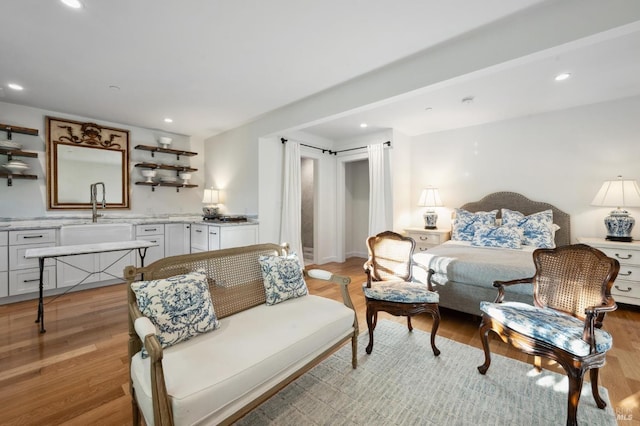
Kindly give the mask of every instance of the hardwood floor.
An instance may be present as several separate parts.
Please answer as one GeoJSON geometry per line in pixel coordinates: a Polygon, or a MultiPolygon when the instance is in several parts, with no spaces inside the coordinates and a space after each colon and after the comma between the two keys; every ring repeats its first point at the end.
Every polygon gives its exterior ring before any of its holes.
{"type": "MultiPolygon", "coordinates": [[[[126,293],[125,284],[67,294],[50,303],[51,298],[45,299],[46,334],[40,334],[35,323],[37,301],[30,301],[0,306],[0,399],[2,406],[0,417],[0,425],[131,425],[131,412],[128,388],[127,331],[126,293]]],[[[619,420],[620,425],[640,426],[640,311],[620,308],[606,318],[605,327],[614,336],[614,346],[607,356],[607,364],[601,371],[601,384],[608,389],[612,407],[627,420],[619,420]]],[[[475,347],[481,346],[477,331],[479,322],[475,317],[443,309],[439,335],[475,347]]],[[[366,322],[364,316],[364,298],[360,287],[364,277],[362,266],[364,259],[353,258],[342,264],[327,264],[320,267],[352,278],[350,292],[357,310],[361,332],[366,332],[366,322]]],[[[309,278],[308,285],[311,293],[340,300],[337,285],[309,278]]],[[[493,352],[524,361],[527,357],[498,340],[492,339],[493,352]]],[[[430,331],[432,321],[428,315],[421,315],[412,320],[415,328],[430,331]]],[[[380,313],[380,317],[404,323],[405,319],[380,313]]],[[[444,353],[440,356],[456,356],[444,353]]],[[[469,374],[478,374],[475,369],[469,374]]]]}

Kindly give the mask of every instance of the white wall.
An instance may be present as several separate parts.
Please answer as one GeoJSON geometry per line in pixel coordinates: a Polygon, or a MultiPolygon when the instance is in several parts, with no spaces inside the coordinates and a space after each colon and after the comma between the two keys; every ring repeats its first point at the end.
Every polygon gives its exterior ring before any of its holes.
{"type": "MultiPolygon", "coordinates": [[[[38,129],[40,135],[32,136],[14,133],[13,140],[23,144],[24,151],[38,152],[38,158],[19,158],[31,165],[30,173],[38,176],[38,180],[13,180],[13,186],[8,187],[5,179],[0,180],[0,217],[15,218],[51,217],[69,215],[91,215],[86,210],[64,211],[47,211],[46,190],[45,117],[50,116],[81,121],[86,121],[129,130],[130,134],[130,210],[108,210],[107,215],[190,213],[200,214],[201,210],[204,156],[181,157],[180,164],[189,164],[200,171],[193,173],[192,183],[200,186],[196,189],[181,189],[178,194],[174,188],[157,188],[153,193],[149,187],[135,185],[133,181],[145,179],[140,175],[140,169],[133,167],[134,162],[150,161],[149,152],[132,149],[137,145],[157,145],[157,136],[168,135],[173,138],[172,147],[201,153],[203,148],[203,140],[194,140],[186,136],[173,134],[90,118],[0,102],[0,116],[2,123],[38,129]]],[[[177,162],[175,156],[163,155],[155,157],[157,161],[172,164],[177,162]]],[[[86,182],[87,203],[89,200],[89,185],[93,182],[86,182]]],[[[0,155],[0,163],[7,158],[0,155]]],[[[5,133],[0,131],[0,137],[5,138],[5,133]]]]}
{"type": "MultiPolygon", "coordinates": [[[[612,208],[593,207],[590,203],[603,182],[622,174],[625,178],[640,180],[640,96],[622,100],[451,131],[413,137],[411,161],[412,179],[411,190],[413,199],[417,200],[422,186],[431,185],[439,187],[445,208],[439,209],[439,228],[450,226],[451,209],[495,191],[516,191],[533,200],[549,202],[571,215],[572,241],[582,236],[604,237],[606,233],[602,220],[612,208]]],[[[412,219],[415,226],[422,225],[422,208],[413,207],[412,219]]],[[[629,208],[630,213],[640,221],[640,208],[629,208]]],[[[640,225],[633,230],[633,238],[640,239],[640,225]]]]}

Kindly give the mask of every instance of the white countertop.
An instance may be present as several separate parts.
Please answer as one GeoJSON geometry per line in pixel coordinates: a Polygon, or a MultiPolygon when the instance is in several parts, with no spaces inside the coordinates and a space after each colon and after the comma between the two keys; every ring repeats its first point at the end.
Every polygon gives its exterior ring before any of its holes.
{"type": "Polygon", "coordinates": [[[157,246],[158,244],[153,242],[141,240],[135,240],[131,241],[125,241],[72,245],[49,247],[26,249],[24,255],[25,258],[45,258],[84,254],[136,249],[157,246]]]}

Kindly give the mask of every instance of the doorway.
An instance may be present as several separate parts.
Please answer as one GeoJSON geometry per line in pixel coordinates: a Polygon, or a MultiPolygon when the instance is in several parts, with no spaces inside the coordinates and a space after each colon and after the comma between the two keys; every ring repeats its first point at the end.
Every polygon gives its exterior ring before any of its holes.
{"type": "Polygon", "coordinates": [[[315,201],[316,197],[315,160],[311,158],[301,157],[301,166],[300,170],[301,178],[301,236],[303,253],[303,257],[305,265],[315,263],[315,240],[314,236],[315,230],[315,201]]]}

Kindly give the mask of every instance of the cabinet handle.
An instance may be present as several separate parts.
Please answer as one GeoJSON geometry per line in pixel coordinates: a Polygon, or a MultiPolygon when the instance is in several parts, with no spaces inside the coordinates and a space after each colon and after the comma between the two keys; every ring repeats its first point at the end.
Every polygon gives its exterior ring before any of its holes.
{"type": "Polygon", "coordinates": [[[615,253],[615,255],[618,259],[627,260],[632,258],[632,255],[630,254],[626,256],[628,257],[622,257],[617,253],[615,253]]]}
{"type": "Polygon", "coordinates": [[[195,232],[200,233],[202,233],[202,230],[196,229],[195,232]]]}
{"type": "Polygon", "coordinates": [[[631,287],[627,287],[627,289],[625,290],[622,289],[616,285],[614,286],[618,291],[623,292],[629,292],[633,289],[631,287]]]}
{"type": "Polygon", "coordinates": [[[428,251],[428,248],[419,247],[419,251],[428,251]]]}
{"type": "Polygon", "coordinates": [[[145,228],[144,231],[147,232],[155,231],[158,229],[154,228],[145,228]]]}
{"type": "Polygon", "coordinates": [[[156,240],[150,240],[150,242],[154,243],[158,243],[157,242],[156,240]]]}
{"type": "Polygon", "coordinates": [[[428,241],[429,239],[428,235],[427,237],[420,236],[419,239],[422,241],[428,241]]]}
{"type": "Polygon", "coordinates": [[[38,282],[39,282],[39,278],[35,279],[25,280],[23,280],[23,283],[38,282]]]}
{"type": "Polygon", "coordinates": [[[215,232],[210,232],[210,235],[217,235],[217,233],[215,232]]]}
{"type": "Polygon", "coordinates": [[[28,236],[23,236],[24,239],[42,238],[45,236],[42,235],[26,235],[28,236]]]}
{"type": "Polygon", "coordinates": [[[626,277],[631,275],[632,273],[632,271],[628,271],[625,273],[619,273],[618,276],[624,276],[626,277]]]}

